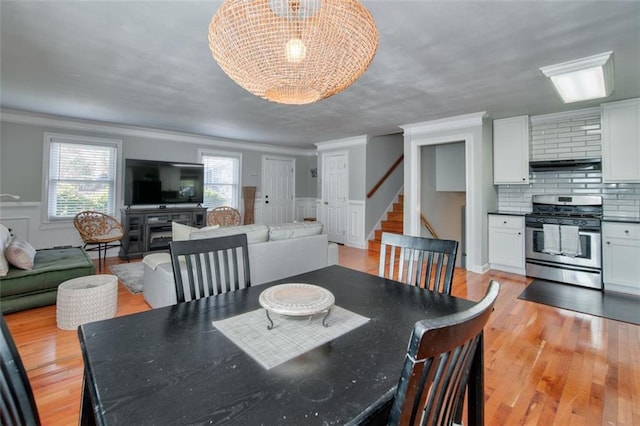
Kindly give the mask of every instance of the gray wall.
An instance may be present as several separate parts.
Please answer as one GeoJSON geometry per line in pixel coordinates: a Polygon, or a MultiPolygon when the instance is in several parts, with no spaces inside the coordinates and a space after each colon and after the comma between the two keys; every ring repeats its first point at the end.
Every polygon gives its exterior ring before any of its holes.
{"type": "MultiPolygon", "coordinates": [[[[365,195],[389,169],[404,152],[403,137],[402,133],[368,138],[366,153],[366,164],[365,195]]],[[[403,186],[404,172],[404,162],[402,162],[370,199],[366,199],[365,220],[365,235],[371,234],[379,220],[383,219],[387,209],[403,186]]]]}
{"type": "Polygon", "coordinates": [[[367,146],[364,144],[348,147],[349,173],[349,190],[348,199],[353,200],[362,201],[366,200],[366,193],[365,180],[366,166],[367,146]]]}
{"type": "MultiPolygon", "coordinates": [[[[0,128],[0,192],[5,193],[20,194],[20,202],[41,201],[42,195],[44,132],[50,132],[64,134],[121,139],[123,143],[122,159],[131,158],[159,160],[194,162],[198,161],[198,148],[242,153],[242,186],[257,186],[259,192],[261,185],[261,163],[263,154],[276,154],[265,145],[264,151],[244,149],[236,149],[232,147],[216,145],[216,140],[202,137],[202,143],[184,142],[179,134],[175,134],[175,140],[160,139],[119,134],[114,126],[114,133],[104,132],[90,132],[67,128],[2,122],[0,128]]],[[[288,154],[278,150],[277,156],[296,158],[296,197],[316,197],[316,179],[312,179],[309,169],[316,166],[317,161],[315,155],[288,154]]]]}

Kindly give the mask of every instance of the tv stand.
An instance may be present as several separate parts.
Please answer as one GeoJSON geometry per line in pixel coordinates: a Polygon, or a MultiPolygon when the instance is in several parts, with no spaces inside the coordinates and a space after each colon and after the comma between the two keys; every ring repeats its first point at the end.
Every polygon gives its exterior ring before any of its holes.
{"type": "Polygon", "coordinates": [[[132,209],[128,207],[121,209],[121,222],[124,230],[124,234],[119,255],[123,259],[139,258],[150,252],[168,251],[172,236],[172,221],[195,227],[203,227],[206,223],[206,208],[200,207],[175,207],[169,208],[161,206],[158,208],[132,209]]]}

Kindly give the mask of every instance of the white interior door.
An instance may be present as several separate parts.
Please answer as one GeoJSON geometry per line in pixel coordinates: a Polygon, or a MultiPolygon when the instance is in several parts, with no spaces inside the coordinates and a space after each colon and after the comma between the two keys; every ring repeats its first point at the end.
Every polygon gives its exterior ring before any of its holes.
{"type": "Polygon", "coordinates": [[[322,218],[329,240],[338,243],[345,244],[346,234],[346,218],[348,191],[348,169],[347,152],[343,153],[327,153],[322,156],[322,183],[323,213],[322,218]]]}
{"type": "Polygon", "coordinates": [[[295,160],[292,158],[287,158],[263,156],[263,180],[263,223],[269,225],[273,224],[290,223],[294,221],[294,213],[295,203],[294,199],[295,189],[295,160]]]}

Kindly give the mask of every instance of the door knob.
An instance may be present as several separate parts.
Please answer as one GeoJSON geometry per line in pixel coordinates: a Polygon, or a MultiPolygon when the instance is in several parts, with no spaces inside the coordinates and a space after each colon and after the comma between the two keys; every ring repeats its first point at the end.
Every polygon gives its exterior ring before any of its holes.
{"type": "Polygon", "coordinates": [[[328,202],[326,201],[323,202],[325,203],[323,204],[328,205],[328,202]]]}

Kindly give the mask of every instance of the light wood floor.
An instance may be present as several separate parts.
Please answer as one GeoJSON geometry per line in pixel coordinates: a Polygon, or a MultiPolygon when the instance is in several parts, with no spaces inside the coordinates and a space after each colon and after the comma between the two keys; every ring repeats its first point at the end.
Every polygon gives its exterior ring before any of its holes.
{"type": "MultiPolygon", "coordinates": [[[[484,293],[491,278],[501,282],[501,292],[494,312],[485,331],[485,363],[486,425],[538,424],[543,425],[640,425],[640,326],[600,318],[519,300],[518,296],[530,280],[524,277],[505,273],[491,272],[481,275],[457,269],[454,281],[454,295],[478,301],[484,293]]],[[[83,364],[76,332],[57,330],[54,305],[7,315],[6,319],[28,372],[43,425],[74,425],[78,422],[83,364]]],[[[340,265],[376,274],[378,260],[376,255],[364,250],[340,247],[340,265]]],[[[118,315],[125,315],[150,309],[141,295],[133,295],[120,284],[118,315]]],[[[106,264],[121,263],[117,258],[110,258],[106,264]]]]}

